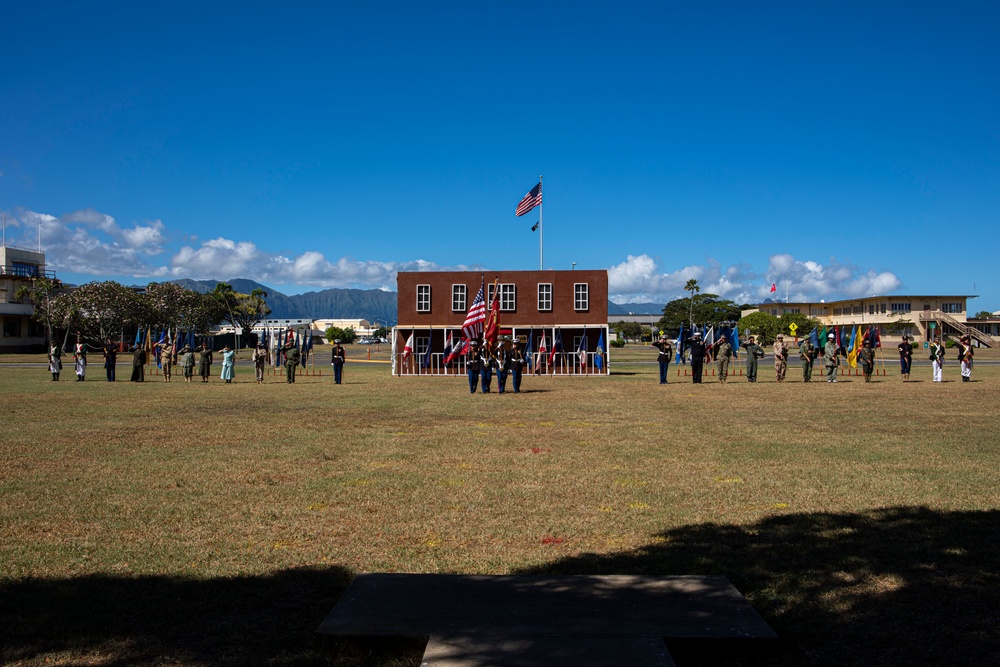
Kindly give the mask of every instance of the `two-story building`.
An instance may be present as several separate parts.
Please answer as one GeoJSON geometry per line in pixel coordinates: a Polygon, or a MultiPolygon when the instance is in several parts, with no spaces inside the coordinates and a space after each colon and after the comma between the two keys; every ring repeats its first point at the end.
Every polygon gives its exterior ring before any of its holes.
{"type": "Polygon", "coordinates": [[[463,337],[463,324],[469,309],[482,285],[488,316],[494,293],[494,282],[499,295],[499,335],[506,340],[518,340],[532,356],[532,368],[556,375],[606,375],[608,371],[608,278],[606,270],[585,270],[547,271],[468,272],[402,272],[397,275],[398,324],[393,330],[393,375],[448,375],[465,374],[464,360],[458,359],[450,364],[444,363],[446,342],[450,338],[457,344],[463,337]],[[413,344],[410,353],[403,349],[412,336],[413,344]],[[594,367],[597,354],[602,368],[594,367]],[[540,354],[544,342],[545,355],[540,354]]]}
{"type": "Polygon", "coordinates": [[[55,273],[45,270],[45,253],[15,246],[0,245],[0,352],[35,352],[45,350],[46,336],[45,326],[32,319],[34,311],[30,299],[16,299],[16,293],[21,286],[31,286],[39,278],[55,279],[55,273]]]}

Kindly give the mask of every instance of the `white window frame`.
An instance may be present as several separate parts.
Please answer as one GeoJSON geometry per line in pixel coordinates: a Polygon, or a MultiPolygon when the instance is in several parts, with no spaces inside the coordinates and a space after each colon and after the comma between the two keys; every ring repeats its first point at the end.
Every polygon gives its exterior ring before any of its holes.
{"type": "Polygon", "coordinates": [[[465,284],[452,284],[452,312],[466,312],[467,308],[467,301],[468,289],[465,284]]]}
{"type": "Polygon", "coordinates": [[[500,310],[503,312],[514,312],[516,309],[516,285],[513,283],[499,283],[500,297],[500,310]]]}
{"type": "Polygon", "coordinates": [[[552,295],[552,283],[538,283],[537,296],[537,301],[538,311],[543,312],[551,311],[553,302],[552,295]],[[545,300],[543,300],[543,288],[547,288],[547,294],[544,295],[544,299],[547,299],[547,305],[545,300]]]}
{"type": "Polygon", "coordinates": [[[418,284],[416,287],[416,313],[427,313],[431,312],[431,284],[418,284]],[[425,294],[425,304],[422,308],[422,298],[425,294]]]}
{"type": "Polygon", "coordinates": [[[578,312],[589,311],[589,283],[574,283],[574,310],[578,312]]]}

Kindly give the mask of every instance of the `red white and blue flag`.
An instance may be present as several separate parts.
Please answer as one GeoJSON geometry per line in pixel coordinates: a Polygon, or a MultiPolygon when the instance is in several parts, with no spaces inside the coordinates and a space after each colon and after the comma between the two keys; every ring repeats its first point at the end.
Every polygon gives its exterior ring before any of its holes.
{"type": "Polygon", "coordinates": [[[486,319],[486,307],[484,297],[484,288],[485,284],[483,279],[480,288],[469,309],[463,325],[463,332],[466,339],[471,340],[479,339],[482,335],[484,323],[486,319]]]}
{"type": "Polygon", "coordinates": [[[556,330],[549,355],[548,362],[551,367],[554,364],[556,353],[562,354],[563,350],[561,335],[561,330],[556,330]]]}
{"type": "Polygon", "coordinates": [[[542,203],[542,195],[541,182],[540,182],[530,190],[522,199],[517,206],[515,213],[516,216],[523,216],[542,203]]]}
{"type": "Polygon", "coordinates": [[[443,363],[448,364],[452,363],[457,358],[465,353],[468,341],[460,339],[456,345],[452,335],[450,331],[446,343],[443,355],[443,363]]]}

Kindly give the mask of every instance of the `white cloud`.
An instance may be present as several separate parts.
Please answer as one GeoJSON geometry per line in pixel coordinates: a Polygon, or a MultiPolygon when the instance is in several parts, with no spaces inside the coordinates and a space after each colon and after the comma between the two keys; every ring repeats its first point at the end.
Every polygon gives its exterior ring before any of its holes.
{"type": "Polygon", "coordinates": [[[20,228],[21,233],[16,243],[33,248],[40,240],[48,265],[55,270],[98,275],[121,275],[148,276],[152,272],[144,257],[152,257],[161,253],[165,239],[163,222],[157,220],[143,224],[135,223],[131,229],[122,229],[111,217],[88,208],[58,217],[48,214],[25,210],[17,211],[13,217],[13,226],[20,228]]]}
{"type": "Polygon", "coordinates": [[[331,261],[318,251],[308,251],[293,257],[263,252],[253,242],[238,242],[222,238],[203,242],[197,249],[186,245],[170,259],[170,267],[166,272],[175,277],[183,276],[198,279],[249,277],[259,281],[320,287],[347,287],[393,289],[398,271],[467,270],[465,266],[446,267],[422,260],[403,262],[360,261],[350,257],[344,257],[331,261]]]}
{"type": "Polygon", "coordinates": [[[609,297],[616,302],[665,302],[688,295],[683,288],[689,279],[697,279],[702,293],[712,293],[739,303],[757,303],[771,296],[770,285],[775,284],[782,298],[787,285],[789,300],[796,301],[847,298],[891,293],[903,285],[894,273],[867,270],[831,259],[827,266],[812,260],[798,260],[786,253],[769,257],[767,270],[760,272],[745,264],[736,264],[723,269],[717,261],[710,260],[704,265],[687,266],[669,273],[662,273],[654,258],[644,254],[636,256],[631,255],[623,262],[609,268],[609,297]]]}
{"type": "Polygon", "coordinates": [[[113,217],[91,209],[83,209],[62,216],[61,220],[66,226],[91,227],[104,233],[120,245],[137,250],[149,256],[154,256],[160,253],[166,240],[163,223],[159,220],[150,221],[143,226],[135,222],[131,229],[124,229],[119,226],[113,217]]]}

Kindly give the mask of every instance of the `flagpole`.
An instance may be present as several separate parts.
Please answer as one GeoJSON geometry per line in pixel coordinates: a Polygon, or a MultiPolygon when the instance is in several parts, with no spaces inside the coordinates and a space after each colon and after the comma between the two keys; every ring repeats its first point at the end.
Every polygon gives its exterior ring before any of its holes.
{"type": "Polygon", "coordinates": [[[539,270],[543,270],[543,227],[542,223],[543,219],[543,205],[544,203],[542,183],[542,174],[539,177],[539,193],[542,197],[542,201],[539,205],[539,238],[540,244],[539,255],[540,259],[539,270]]]}

